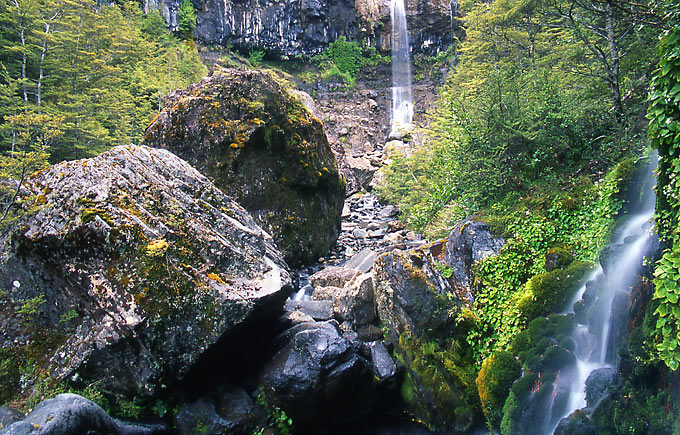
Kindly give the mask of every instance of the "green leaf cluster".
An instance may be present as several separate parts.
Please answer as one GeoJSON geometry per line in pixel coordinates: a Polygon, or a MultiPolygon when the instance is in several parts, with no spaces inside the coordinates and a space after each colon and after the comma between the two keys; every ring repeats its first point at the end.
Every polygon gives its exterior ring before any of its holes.
{"type": "Polygon", "coordinates": [[[680,7],[672,2],[660,2],[668,15],[670,28],[662,34],[659,65],[652,76],[647,117],[649,121],[649,137],[652,144],[659,152],[659,174],[657,182],[657,229],[662,240],[668,247],[657,264],[654,274],[654,284],[656,288],[654,298],[660,303],[655,312],[657,318],[655,335],[657,349],[660,357],[671,370],[676,371],[680,366],[680,303],[677,299],[680,295],[680,217],[680,27],[680,7]]]}
{"type": "Polygon", "coordinates": [[[596,261],[598,252],[607,242],[616,217],[623,203],[622,188],[632,174],[632,160],[625,160],[594,184],[586,177],[566,191],[540,192],[537,196],[513,197],[511,201],[494,205],[485,216],[496,232],[505,235],[507,242],[499,254],[481,261],[472,271],[477,295],[472,307],[477,323],[468,333],[468,342],[472,345],[480,361],[497,349],[505,349],[531,319],[563,308],[571,293],[585,277],[591,263],[596,261]],[[568,247],[578,261],[549,272],[545,270],[546,255],[554,251],[554,247],[568,247]]]}

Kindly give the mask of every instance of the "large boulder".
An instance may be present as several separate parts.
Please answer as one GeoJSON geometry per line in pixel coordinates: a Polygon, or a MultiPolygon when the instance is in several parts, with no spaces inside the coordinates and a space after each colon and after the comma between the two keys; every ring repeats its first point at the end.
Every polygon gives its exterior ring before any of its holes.
{"type": "Polygon", "coordinates": [[[361,345],[357,341],[349,340],[342,335],[334,321],[327,322],[306,322],[295,325],[286,332],[287,339],[284,346],[265,367],[262,374],[262,383],[267,397],[287,412],[297,424],[303,425],[316,424],[325,424],[329,421],[355,420],[370,410],[370,401],[375,398],[372,392],[372,364],[360,353],[361,345]]]}
{"type": "Polygon", "coordinates": [[[84,434],[131,435],[161,435],[170,433],[169,428],[162,424],[134,424],[121,421],[111,417],[99,406],[93,402],[81,396],[74,394],[61,394],[53,398],[39,403],[32,412],[22,420],[0,430],[1,435],[61,435],[84,434]]]}
{"type": "Polygon", "coordinates": [[[168,97],[166,107],[148,127],[145,138],[145,144],[170,150],[189,162],[213,180],[216,185],[249,211],[257,223],[272,235],[291,266],[311,263],[328,253],[339,235],[341,214],[344,198],[344,180],[340,174],[321,122],[317,119],[271,75],[260,71],[218,69],[201,81],[168,97]]]}
{"type": "Polygon", "coordinates": [[[83,385],[95,384],[99,390],[127,397],[149,397],[176,384],[213,344],[265,316],[277,316],[289,291],[291,281],[284,262],[271,237],[257,225],[250,215],[187,163],[166,150],[121,145],[95,158],[57,164],[28,180],[23,205],[31,199],[41,207],[34,213],[24,215],[0,241],[0,353],[13,369],[1,371],[0,396],[7,400],[42,380],[57,381],[67,379],[83,385]]]}
{"type": "Polygon", "coordinates": [[[457,295],[455,283],[443,274],[437,258],[443,256],[443,243],[433,245],[416,250],[387,253],[379,256],[373,268],[374,278],[374,295],[379,316],[385,330],[387,338],[394,346],[395,356],[404,363],[407,375],[402,391],[406,391],[407,405],[413,415],[430,426],[445,433],[457,433],[469,431],[480,417],[479,412],[478,394],[474,388],[474,363],[469,357],[472,353],[465,341],[469,327],[465,314],[465,300],[457,295]]]}

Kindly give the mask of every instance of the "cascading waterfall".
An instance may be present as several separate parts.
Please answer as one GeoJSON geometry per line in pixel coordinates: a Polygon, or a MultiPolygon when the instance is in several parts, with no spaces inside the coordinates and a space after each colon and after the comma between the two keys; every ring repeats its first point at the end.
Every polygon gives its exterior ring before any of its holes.
{"type": "Polygon", "coordinates": [[[565,368],[553,386],[552,401],[547,407],[547,416],[539,433],[552,435],[561,420],[577,410],[594,404],[586,402],[586,381],[596,371],[615,370],[618,363],[618,350],[624,339],[625,330],[621,326],[627,323],[628,297],[643,264],[643,257],[648,253],[653,235],[651,221],[654,211],[655,203],[653,171],[657,164],[656,154],[646,169],[646,178],[641,181],[641,198],[634,213],[615,231],[612,242],[606,249],[610,259],[604,263],[604,270],[600,267],[594,271],[589,280],[578,292],[576,298],[581,305],[572,337],[575,347],[576,367],[565,368]],[[559,395],[565,398],[556,410],[553,406],[554,398],[559,395]]]}
{"type": "Polygon", "coordinates": [[[401,137],[412,128],[413,109],[411,75],[410,66],[410,51],[404,0],[391,0],[392,42],[392,76],[393,80],[392,93],[392,123],[390,136],[401,137]]]}

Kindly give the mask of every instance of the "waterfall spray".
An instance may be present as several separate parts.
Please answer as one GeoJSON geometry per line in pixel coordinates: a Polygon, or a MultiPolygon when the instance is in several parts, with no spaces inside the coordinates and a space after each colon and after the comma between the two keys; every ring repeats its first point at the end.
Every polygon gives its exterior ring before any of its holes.
{"type": "Polygon", "coordinates": [[[411,84],[410,57],[409,39],[408,35],[404,0],[391,0],[392,40],[392,76],[393,80],[392,95],[392,114],[391,137],[401,137],[412,128],[413,108],[411,84]]]}
{"type": "MultiPolygon", "coordinates": [[[[553,434],[561,419],[586,406],[585,382],[597,370],[615,370],[618,364],[618,350],[624,338],[621,325],[627,322],[627,311],[617,310],[614,306],[628,301],[628,295],[634,285],[645,255],[649,249],[652,236],[651,222],[655,205],[654,187],[655,183],[653,172],[657,164],[657,155],[653,154],[646,171],[646,178],[639,180],[641,199],[636,211],[617,229],[610,246],[616,254],[609,262],[605,272],[600,267],[592,274],[593,282],[598,281],[596,295],[589,308],[591,315],[576,326],[572,334],[572,339],[575,345],[576,368],[561,378],[561,385],[555,387],[556,392],[559,388],[566,393],[568,398],[566,406],[556,413],[551,412],[551,418],[546,419],[542,433],[553,434]]],[[[586,285],[579,292],[579,296],[583,296],[586,285]]]]}

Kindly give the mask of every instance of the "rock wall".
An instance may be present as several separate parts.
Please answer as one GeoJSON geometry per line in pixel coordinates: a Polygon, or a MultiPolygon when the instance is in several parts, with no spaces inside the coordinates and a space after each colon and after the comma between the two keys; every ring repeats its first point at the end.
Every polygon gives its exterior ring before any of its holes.
{"type": "MultiPolygon", "coordinates": [[[[310,55],[318,53],[340,36],[345,36],[349,40],[362,40],[385,51],[390,50],[390,0],[288,0],[284,1],[262,0],[192,0],[197,14],[197,26],[193,35],[204,43],[231,44],[245,51],[256,48],[278,55],[310,55]]],[[[406,0],[413,51],[437,52],[451,44],[460,27],[454,16],[457,10],[457,2],[446,0],[406,0]]],[[[178,12],[182,0],[146,0],[145,9],[160,9],[170,28],[177,31],[179,21],[178,12]]]]}

